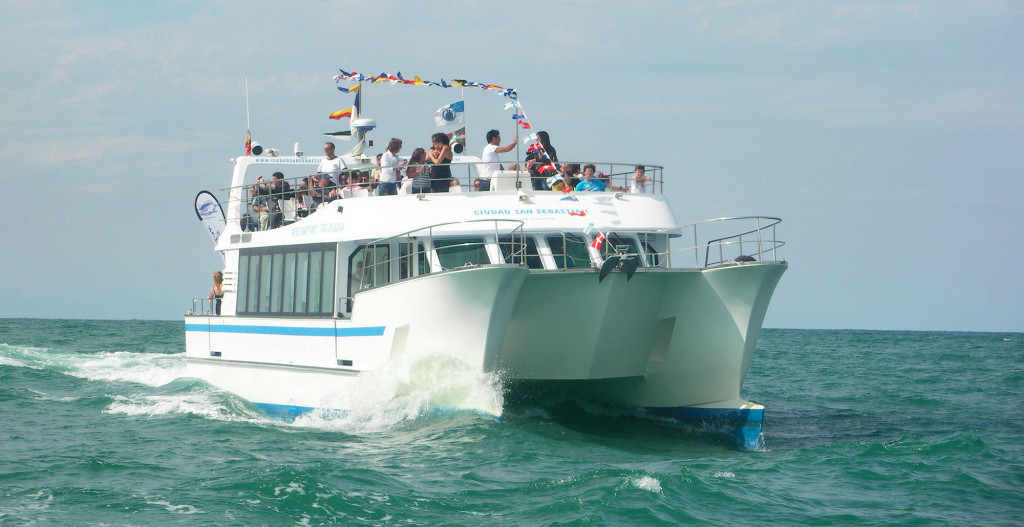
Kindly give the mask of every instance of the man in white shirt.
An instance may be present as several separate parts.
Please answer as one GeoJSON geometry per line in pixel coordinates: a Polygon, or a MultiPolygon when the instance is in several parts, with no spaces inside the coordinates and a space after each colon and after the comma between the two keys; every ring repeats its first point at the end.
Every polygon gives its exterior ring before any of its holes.
{"type": "Polygon", "coordinates": [[[342,158],[335,156],[335,145],[331,142],[326,142],[324,146],[326,157],[318,166],[317,172],[327,174],[333,184],[340,181],[340,175],[342,171],[347,170],[347,166],[342,158]]]}
{"type": "Polygon", "coordinates": [[[479,169],[480,189],[484,191],[490,190],[490,180],[494,172],[501,170],[500,160],[498,154],[511,151],[515,146],[518,139],[518,135],[515,136],[510,144],[503,146],[499,146],[501,141],[499,130],[490,130],[486,136],[488,144],[484,148],[481,157],[483,163],[478,165],[479,169]]]}

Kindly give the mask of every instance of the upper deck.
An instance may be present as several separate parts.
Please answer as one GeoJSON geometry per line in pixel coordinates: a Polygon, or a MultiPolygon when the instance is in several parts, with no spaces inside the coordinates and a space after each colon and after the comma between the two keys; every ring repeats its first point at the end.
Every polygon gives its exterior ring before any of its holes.
{"type": "Polygon", "coordinates": [[[596,228],[660,229],[677,225],[672,212],[662,194],[662,167],[645,165],[645,192],[629,192],[636,164],[592,163],[609,189],[605,191],[568,192],[534,189],[542,183],[536,175],[524,170],[507,170],[496,172],[490,181],[490,190],[483,191],[473,184],[479,180],[479,159],[471,156],[457,156],[450,165],[452,180],[444,192],[413,193],[379,197],[374,191],[376,183],[370,174],[379,167],[366,157],[343,156],[349,169],[345,174],[366,180],[359,191],[353,182],[345,187],[328,187],[334,194],[321,203],[303,185],[324,157],[294,157],[244,156],[234,159],[235,169],[225,204],[227,226],[218,249],[225,250],[242,240],[243,231],[256,230],[243,238],[248,246],[254,246],[380,238],[426,225],[462,222],[475,219],[511,219],[523,221],[526,230],[564,230],[581,231],[591,224],[596,228]],[[277,199],[275,217],[269,229],[247,228],[253,216],[251,190],[260,177],[263,181],[263,191],[277,199]],[[290,190],[279,194],[266,187],[274,172],[282,172],[290,190]]]}

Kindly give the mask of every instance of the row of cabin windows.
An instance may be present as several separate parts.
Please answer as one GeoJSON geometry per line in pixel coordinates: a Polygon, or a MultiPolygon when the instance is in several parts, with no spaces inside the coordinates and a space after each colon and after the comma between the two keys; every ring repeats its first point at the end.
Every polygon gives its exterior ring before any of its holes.
{"type": "MultiPolygon", "coordinates": [[[[336,245],[328,243],[304,246],[249,249],[240,251],[237,314],[244,315],[309,315],[332,316],[335,310],[336,245]]],[[[348,290],[350,296],[361,290],[392,282],[391,247],[387,245],[359,247],[348,259],[348,290]]],[[[439,266],[443,269],[490,263],[484,238],[460,238],[434,239],[434,246],[439,266]]],[[[586,239],[577,234],[545,236],[556,268],[586,268],[592,265],[586,239]]],[[[543,269],[535,237],[505,236],[497,240],[505,263],[525,263],[530,269],[543,269]]],[[[422,242],[398,243],[398,280],[430,273],[430,255],[426,253],[422,242]]],[[[638,253],[637,240],[610,233],[601,249],[603,258],[613,253],[616,246],[625,247],[628,253],[638,253]]],[[[644,247],[648,254],[648,265],[657,266],[661,263],[650,244],[645,242],[644,247]]]]}
{"type": "Polygon", "coordinates": [[[309,246],[250,249],[241,251],[239,263],[237,312],[241,315],[330,315],[334,313],[336,262],[336,244],[318,244],[309,246]]]}

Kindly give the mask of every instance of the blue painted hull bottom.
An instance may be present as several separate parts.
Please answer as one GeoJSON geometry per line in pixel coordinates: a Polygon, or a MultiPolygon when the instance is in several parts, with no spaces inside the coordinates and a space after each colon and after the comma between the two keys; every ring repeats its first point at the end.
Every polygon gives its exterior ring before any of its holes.
{"type": "MultiPolygon", "coordinates": [[[[745,451],[760,451],[763,445],[762,434],[762,425],[764,414],[763,408],[720,408],[698,407],[650,407],[643,409],[650,414],[669,418],[705,431],[722,435],[733,441],[738,448],[745,451]]],[[[318,410],[313,407],[259,403],[253,404],[274,418],[291,421],[297,417],[318,410]]]]}
{"type": "Polygon", "coordinates": [[[734,441],[737,447],[746,451],[759,451],[763,446],[762,426],[764,415],[764,408],[720,408],[698,407],[650,407],[645,410],[651,414],[671,418],[687,424],[696,426],[704,430],[722,434],[734,441]]]}

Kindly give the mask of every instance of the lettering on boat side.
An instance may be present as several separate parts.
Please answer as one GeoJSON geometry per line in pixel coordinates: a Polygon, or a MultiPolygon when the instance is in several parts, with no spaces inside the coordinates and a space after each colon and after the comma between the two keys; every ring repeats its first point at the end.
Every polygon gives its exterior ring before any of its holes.
{"type": "Polygon", "coordinates": [[[257,164],[310,164],[314,165],[319,164],[323,157],[284,158],[278,157],[270,157],[266,158],[262,157],[254,157],[253,162],[257,164]]]}
{"type": "Polygon", "coordinates": [[[291,232],[291,236],[296,237],[319,234],[340,232],[344,230],[344,222],[340,222],[336,223],[326,223],[317,225],[297,226],[292,227],[291,232]]]}
{"type": "Polygon", "coordinates": [[[541,216],[587,216],[586,209],[574,208],[526,208],[520,209],[516,209],[474,209],[473,214],[477,216],[499,215],[514,216],[525,216],[535,218],[541,216]]]}

